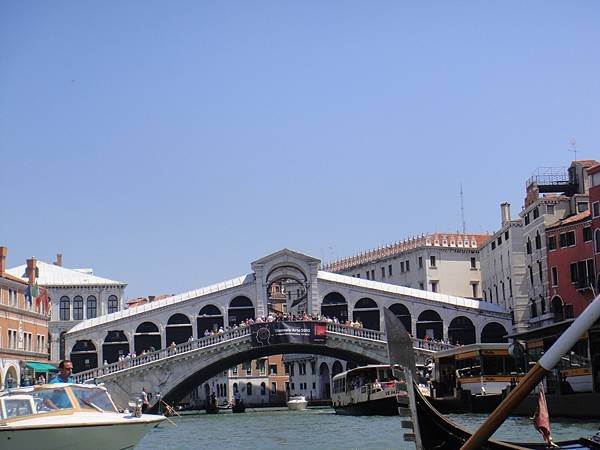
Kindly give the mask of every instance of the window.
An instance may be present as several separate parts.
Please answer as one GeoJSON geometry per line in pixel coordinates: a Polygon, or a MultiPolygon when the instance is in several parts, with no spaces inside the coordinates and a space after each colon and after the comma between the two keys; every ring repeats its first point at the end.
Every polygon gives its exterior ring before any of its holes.
{"type": "Polygon", "coordinates": [[[524,217],[524,222],[526,226],[529,225],[530,221],[529,217],[529,213],[527,213],[524,217]]]}
{"type": "Polygon", "coordinates": [[[558,276],[557,267],[553,267],[551,268],[552,278],[552,286],[558,286],[558,276]]]}
{"type": "Polygon", "coordinates": [[[502,243],[502,238],[500,235],[497,239],[497,244],[499,247],[502,243]]]}
{"type": "Polygon", "coordinates": [[[578,276],[577,263],[571,263],[570,266],[571,277],[571,281],[572,283],[576,283],[577,282],[579,278],[578,276]]]}
{"type": "Polygon", "coordinates": [[[494,250],[495,250],[496,246],[496,241],[492,241],[491,245],[491,249],[494,250]]]}
{"type": "Polygon", "coordinates": [[[98,317],[97,316],[97,302],[96,297],[92,295],[87,298],[87,318],[89,319],[98,317]]]}
{"type": "Polygon", "coordinates": [[[401,273],[404,273],[405,269],[404,264],[404,262],[401,262],[400,265],[400,269],[401,273]]]}
{"type": "Polygon", "coordinates": [[[247,376],[251,374],[251,362],[244,362],[242,365],[242,370],[245,370],[247,376]]]}
{"type": "Polygon", "coordinates": [[[583,228],[583,238],[584,242],[588,242],[592,240],[592,233],[591,226],[589,226],[583,228]]]}
{"type": "Polygon", "coordinates": [[[306,363],[304,362],[300,363],[299,364],[299,375],[305,375],[306,373],[306,363]]]}
{"type": "Polygon", "coordinates": [[[529,276],[532,287],[534,284],[533,275],[533,271],[531,266],[528,266],[529,276]]]}
{"type": "Polygon", "coordinates": [[[534,220],[538,218],[539,216],[539,211],[538,207],[535,207],[533,210],[533,218],[534,220]]]}
{"type": "Polygon", "coordinates": [[[538,230],[537,234],[536,232],[535,243],[535,248],[539,250],[540,248],[541,250],[541,237],[538,230]]]}
{"type": "Polygon", "coordinates": [[[433,292],[437,292],[438,290],[438,281],[431,281],[431,291],[433,292]]]}
{"type": "Polygon", "coordinates": [[[538,271],[540,282],[543,282],[543,276],[542,263],[539,259],[537,262],[538,267],[538,271]]]}
{"type": "Polygon", "coordinates": [[[269,374],[272,375],[277,375],[277,365],[275,364],[270,364],[269,367],[269,374]]]}
{"type": "Polygon", "coordinates": [[[375,271],[373,268],[371,271],[371,276],[372,280],[375,280],[375,271]]]}
{"type": "Polygon", "coordinates": [[[265,373],[266,366],[265,361],[266,360],[262,359],[257,361],[257,369],[259,370],[259,374],[262,375],[266,374],[265,373]]]}
{"type": "Polygon", "coordinates": [[[422,282],[419,283],[419,288],[420,290],[424,290],[424,283],[422,282]]]}
{"type": "Polygon", "coordinates": [[[549,214],[554,215],[555,209],[555,207],[556,206],[548,204],[550,205],[546,205],[546,210],[547,214],[549,214]]]}
{"type": "Polygon", "coordinates": [[[418,258],[418,264],[419,268],[423,268],[423,259],[420,255],[418,258]]]}
{"type": "Polygon", "coordinates": [[[595,253],[600,253],[600,229],[596,229],[594,235],[595,233],[595,253]]]}
{"type": "Polygon", "coordinates": [[[289,364],[287,363],[285,363],[284,368],[284,370],[285,374],[289,374],[290,370],[289,368],[289,364]]]}
{"type": "Polygon", "coordinates": [[[434,256],[430,256],[430,267],[435,268],[436,266],[436,257],[434,256]]]}
{"type": "Polygon", "coordinates": [[[315,375],[316,371],[316,363],[317,362],[313,361],[311,363],[311,374],[314,375],[315,375]]]}
{"type": "Polygon", "coordinates": [[[360,273],[357,273],[356,276],[356,278],[361,278],[360,273]]]}
{"type": "Polygon", "coordinates": [[[504,302],[506,301],[505,286],[503,281],[499,282],[501,283],[501,287],[503,300],[504,302]]]}
{"type": "Polygon", "coordinates": [[[589,206],[588,202],[577,202],[577,210],[579,214],[588,210],[589,206]]]}
{"type": "Polygon", "coordinates": [[[559,236],[559,246],[562,248],[572,246],[576,245],[575,244],[575,232],[573,231],[568,231],[570,232],[561,233],[559,236]]]}
{"type": "Polygon", "coordinates": [[[392,265],[390,265],[392,264],[388,265],[388,275],[391,276],[393,275],[392,270],[392,265]]]}
{"type": "Polygon", "coordinates": [[[277,391],[277,384],[276,382],[272,382],[271,385],[271,393],[272,395],[276,395],[277,391]]]}
{"type": "Polygon", "coordinates": [[[592,214],[594,218],[600,216],[600,202],[594,202],[592,205],[592,214]]]}
{"type": "Polygon", "coordinates": [[[547,241],[548,250],[555,250],[556,248],[556,236],[552,236],[548,237],[548,243],[547,241]]]}
{"type": "Polygon", "coordinates": [[[70,320],[70,300],[67,296],[62,296],[59,302],[60,320],[62,320],[66,321],[70,320]]]}
{"type": "Polygon", "coordinates": [[[531,254],[532,252],[532,247],[530,239],[528,238],[526,245],[526,252],[527,254],[531,254]]]}
{"type": "Polygon", "coordinates": [[[368,281],[370,278],[370,272],[368,271],[366,271],[366,277],[368,281]]]}
{"type": "Polygon", "coordinates": [[[475,299],[476,298],[478,297],[478,283],[473,283],[471,284],[472,288],[472,295],[475,299]]]}
{"type": "Polygon", "coordinates": [[[117,297],[114,295],[112,295],[108,297],[108,314],[116,312],[119,310],[117,297]]]}
{"type": "Polygon", "coordinates": [[[536,305],[535,300],[531,299],[530,308],[530,314],[532,318],[533,318],[537,317],[537,309],[536,305]]]}
{"type": "Polygon", "coordinates": [[[381,267],[381,278],[384,279],[385,277],[385,267],[381,267]]]}
{"type": "Polygon", "coordinates": [[[406,262],[406,271],[409,272],[410,270],[410,263],[408,259],[406,262]]]}
{"type": "Polygon", "coordinates": [[[476,259],[475,257],[471,257],[470,260],[471,265],[471,269],[476,269],[476,259]]]}
{"type": "Polygon", "coordinates": [[[266,385],[263,381],[261,384],[261,396],[267,395],[266,394],[266,385]]]}
{"type": "Polygon", "coordinates": [[[80,296],[75,296],[73,300],[73,320],[82,320],[83,318],[83,298],[80,296]]]}
{"type": "Polygon", "coordinates": [[[251,396],[252,394],[252,383],[248,382],[246,385],[246,392],[247,396],[251,396]]]}
{"type": "Polygon", "coordinates": [[[496,285],[494,285],[496,299],[496,303],[499,303],[499,299],[498,286],[496,285]]]}
{"type": "Polygon", "coordinates": [[[508,240],[509,238],[509,232],[507,229],[504,234],[505,240],[508,240]]]}

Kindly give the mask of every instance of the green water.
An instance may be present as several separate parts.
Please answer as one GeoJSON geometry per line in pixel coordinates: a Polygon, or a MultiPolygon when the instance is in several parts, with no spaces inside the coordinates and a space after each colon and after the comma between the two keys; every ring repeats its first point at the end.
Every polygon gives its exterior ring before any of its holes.
{"type": "MultiPolygon", "coordinates": [[[[165,422],[146,436],[135,449],[140,450],[177,449],[181,450],[204,449],[364,449],[414,449],[414,445],[403,441],[403,431],[398,417],[360,417],[336,415],[332,409],[311,409],[304,411],[277,411],[249,412],[242,414],[230,414],[186,416],[173,419],[177,427],[165,422]]],[[[501,439],[524,441],[542,441],[528,418],[510,418],[493,437],[501,439]]],[[[593,435],[598,428],[598,422],[568,420],[552,421],[552,429],[555,440],[573,439],[583,435],[593,435]]],[[[483,421],[486,415],[450,415],[451,419],[471,429],[483,421]]]]}

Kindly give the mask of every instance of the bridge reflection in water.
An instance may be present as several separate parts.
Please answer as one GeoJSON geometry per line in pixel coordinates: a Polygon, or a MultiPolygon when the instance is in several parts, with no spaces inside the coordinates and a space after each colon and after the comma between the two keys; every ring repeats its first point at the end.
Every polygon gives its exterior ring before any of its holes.
{"type": "MultiPolygon", "coordinates": [[[[373,363],[384,363],[388,361],[386,336],[385,332],[366,329],[361,329],[333,323],[326,323],[327,337],[324,344],[293,343],[264,345],[257,347],[252,345],[252,327],[248,326],[233,329],[217,335],[209,336],[113,363],[79,373],[73,376],[77,383],[94,381],[105,383],[120,406],[125,407],[130,397],[137,395],[144,386],[155,392],[160,391],[165,401],[171,402],[178,401],[193,388],[220,372],[244,361],[270,355],[290,353],[304,353],[325,355],[356,362],[360,364],[373,363]]],[[[413,345],[417,362],[424,362],[434,352],[452,347],[451,345],[413,338],[413,345]]],[[[323,322],[305,322],[323,324],[323,322]]]]}

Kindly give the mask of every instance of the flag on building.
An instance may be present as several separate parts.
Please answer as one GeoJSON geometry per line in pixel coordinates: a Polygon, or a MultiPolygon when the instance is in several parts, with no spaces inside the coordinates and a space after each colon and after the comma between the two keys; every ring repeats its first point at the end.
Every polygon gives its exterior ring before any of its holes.
{"type": "Polygon", "coordinates": [[[558,447],[554,443],[551,436],[551,431],[548,411],[543,385],[543,383],[540,383],[540,388],[538,396],[538,402],[536,410],[532,419],[534,424],[535,429],[543,436],[544,440],[549,447],[558,447]]]}
{"type": "Polygon", "coordinates": [[[48,312],[49,305],[49,301],[48,292],[46,288],[40,287],[39,289],[38,287],[39,293],[36,297],[36,306],[39,306],[42,302],[44,305],[44,311],[48,312]]]}
{"type": "Polygon", "coordinates": [[[25,289],[24,296],[25,294],[25,300],[31,308],[32,302],[31,286],[29,285],[27,285],[27,286],[25,289]]]}

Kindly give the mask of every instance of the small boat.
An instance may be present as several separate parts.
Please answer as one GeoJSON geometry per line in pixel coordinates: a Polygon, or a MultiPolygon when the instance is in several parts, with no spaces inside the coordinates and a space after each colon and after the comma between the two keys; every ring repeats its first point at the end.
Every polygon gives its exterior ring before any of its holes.
{"type": "Polygon", "coordinates": [[[4,450],[20,450],[30,448],[38,450],[96,448],[120,450],[126,448],[133,448],[147,432],[165,420],[165,416],[157,415],[141,414],[141,404],[135,408],[134,413],[119,413],[105,387],[93,385],[56,383],[11,389],[0,392],[0,447],[4,450]]]}
{"type": "Polygon", "coordinates": [[[243,400],[235,400],[235,402],[231,408],[233,413],[244,413],[246,408],[244,403],[243,400]]]}
{"type": "Polygon", "coordinates": [[[368,365],[349,370],[333,377],[332,404],[337,414],[352,415],[398,415],[398,407],[408,405],[408,399],[405,379],[400,379],[394,376],[389,365],[368,365]]]}
{"type": "Polygon", "coordinates": [[[293,395],[288,398],[287,405],[289,410],[305,410],[307,407],[308,402],[304,396],[300,395],[293,395]]]}

